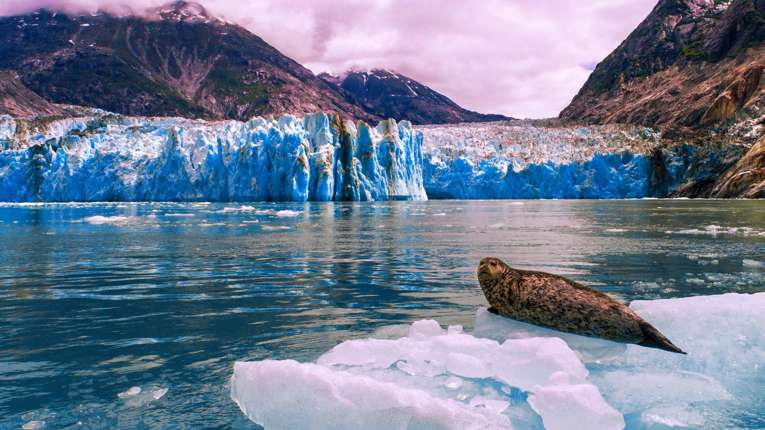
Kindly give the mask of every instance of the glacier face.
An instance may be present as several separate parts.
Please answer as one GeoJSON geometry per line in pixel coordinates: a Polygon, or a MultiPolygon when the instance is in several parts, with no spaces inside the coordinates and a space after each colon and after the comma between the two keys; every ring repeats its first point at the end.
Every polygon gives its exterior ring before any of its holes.
{"type": "Polygon", "coordinates": [[[699,182],[715,177],[723,170],[728,149],[714,148],[704,151],[690,145],[669,146],[662,144],[660,134],[648,128],[626,125],[578,126],[540,125],[533,122],[509,122],[429,126],[417,128],[424,134],[424,167],[425,188],[431,199],[605,199],[663,197],[670,195],[687,182],[699,182]]]}
{"type": "Polygon", "coordinates": [[[413,131],[409,122],[384,121],[374,128],[362,123],[355,125],[328,114],[309,115],[301,119],[288,115],[277,120],[257,118],[247,122],[230,121],[212,122],[174,118],[132,118],[105,114],[96,116],[45,121],[24,121],[0,116],[0,201],[298,201],[426,199],[422,176],[422,136],[413,131]]]}
{"type": "Polygon", "coordinates": [[[535,199],[540,198],[579,199],[666,197],[684,188],[685,184],[703,184],[714,180],[736,156],[736,147],[703,148],[691,145],[664,146],[658,133],[642,127],[615,125],[576,127],[510,122],[413,127],[407,122],[383,121],[376,127],[347,123],[332,115],[316,114],[298,118],[288,115],[277,120],[258,118],[245,122],[230,121],[212,122],[174,118],[134,118],[95,112],[80,118],[21,120],[0,116],[0,201],[302,201],[420,199],[535,199]]]}

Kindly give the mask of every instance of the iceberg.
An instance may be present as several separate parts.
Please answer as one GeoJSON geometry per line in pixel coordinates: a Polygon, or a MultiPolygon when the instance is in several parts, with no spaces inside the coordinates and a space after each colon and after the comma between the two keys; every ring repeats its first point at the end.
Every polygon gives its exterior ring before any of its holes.
{"type": "Polygon", "coordinates": [[[383,121],[375,128],[361,122],[354,124],[335,116],[321,113],[300,118],[289,115],[276,119],[255,118],[247,122],[229,121],[213,122],[175,118],[151,118],[127,117],[105,113],[81,118],[23,120],[0,116],[0,200],[16,202],[54,201],[298,201],[426,199],[422,173],[422,138],[407,122],[383,121]]]}
{"type": "Polygon", "coordinates": [[[392,429],[614,429],[763,427],[765,400],[765,293],[750,295],[737,294],[635,302],[630,306],[689,352],[687,356],[556,332],[495,316],[480,308],[472,334],[458,326],[442,327],[434,320],[416,321],[403,334],[398,326],[378,331],[373,337],[342,342],[310,364],[287,360],[271,360],[235,363],[230,395],[247,417],[268,429],[308,428],[325,429],[379,428],[392,429]]]}

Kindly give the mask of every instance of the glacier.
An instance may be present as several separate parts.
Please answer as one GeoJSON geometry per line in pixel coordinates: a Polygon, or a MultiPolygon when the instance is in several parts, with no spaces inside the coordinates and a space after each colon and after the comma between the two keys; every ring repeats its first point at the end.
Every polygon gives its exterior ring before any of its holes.
{"type": "Polygon", "coordinates": [[[231,397],[247,417],[268,429],[314,428],[327,429],[588,429],[727,428],[736,427],[759,428],[765,425],[765,366],[765,293],[748,295],[736,294],[632,302],[631,307],[689,352],[687,356],[557,332],[496,316],[483,309],[478,309],[472,334],[457,326],[442,327],[435,321],[427,320],[380,330],[369,338],[344,341],[310,364],[285,359],[235,363],[231,383],[231,397]]]}
{"type": "Polygon", "coordinates": [[[417,127],[423,135],[425,189],[429,197],[435,199],[610,199],[666,197],[680,191],[685,184],[703,183],[714,179],[729,166],[731,160],[744,155],[742,146],[715,144],[697,145],[686,143],[667,144],[657,130],[631,125],[607,125],[569,126],[541,121],[515,121],[505,122],[427,126],[417,127]]]}
{"type": "Polygon", "coordinates": [[[667,197],[689,183],[704,183],[717,177],[741,150],[734,145],[706,148],[691,144],[668,146],[662,143],[661,134],[648,128],[627,125],[569,126],[520,121],[412,127],[411,123],[386,120],[373,127],[362,122],[354,123],[324,112],[303,117],[254,118],[248,122],[129,117],[95,111],[81,117],[22,119],[0,116],[0,201],[15,202],[50,201],[362,201],[404,199],[606,199],[667,197]]]}
{"type": "Polygon", "coordinates": [[[276,119],[255,118],[247,122],[229,121],[211,122],[178,118],[137,118],[102,113],[79,118],[19,120],[6,116],[0,119],[0,200],[13,202],[54,201],[300,201],[426,199],[422,176],[421,135],[414,132],[409,122],[383,121],[376,127],[344,121],[337,116],[320,113],[299,118],[289,115],[276,119]]]}

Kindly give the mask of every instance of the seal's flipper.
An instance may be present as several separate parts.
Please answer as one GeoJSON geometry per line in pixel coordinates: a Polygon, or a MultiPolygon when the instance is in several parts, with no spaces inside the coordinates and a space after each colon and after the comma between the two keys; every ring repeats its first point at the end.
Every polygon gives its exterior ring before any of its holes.
{"type": "Polygon", "coordinates": [[[491,313],[497,315],[499,315],[499,311],[495,308],[493,307],[489,307],[487,310],[491,313]]]}
{"type": "Polygon", "coordinates": [[[639,325],[645,338],[636,344],[646,347],[659,349],[675,353],[683,354],[687,354],[675,345],[650,324],[644,322],[639,325]]]}

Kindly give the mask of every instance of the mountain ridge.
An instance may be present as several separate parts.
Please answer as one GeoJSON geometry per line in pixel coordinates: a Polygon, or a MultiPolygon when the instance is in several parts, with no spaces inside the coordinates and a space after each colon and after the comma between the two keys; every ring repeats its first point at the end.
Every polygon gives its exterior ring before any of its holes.
{"type": "MultiPolygon", "coordinates": [[[[0,17],[0,71],[17,74],[25,89],[49,103],[97,108],[121,114],[140,116],[176,116],[205,119],[229,119],[246,120],[254,116],[334,112],[347,119],[375,122],[389,117],[418,124],[508,119],[500,115],[483,115],[464,109],[445,96],[414,80],[403,78],[426,96],[401,101],[396,87],[377,89],[374,100],[361,97],[330,80],[323,79],[246,29],[209,13],[201,4],[187,1],[177,1],[137,12],[126,6],[88,14],[70,14],[43,9],[24,15],[0,17]]],[[[7,108],[4,113],[15,113],[7,108]]]]}
{"type": "Polygon", "coordinates": [[[463,108],[446,96],[421,83],[402,74],[387,69],[375,68],[368,71],[350,70],[338,77],[324,72],[318,76],[335,87],[344,94],[349,102],[363,106],[368,112],[384,118],[404,118],[415,124],[434,124],[499,121],[513,119],[502,115],[477,113],[463,108]]]}
{"type": "Polygon", "coordinates": [[[729,128],[737,123],[758,119],[759,108],[765,106],[765,80],[761,79],[765,57],[765,0],[660,0],[648,17],[607,57],[595,69],[574,99],[560,114],[560,119],[590,123],[631,123],[662,128],[672,134],[691,135],[712,128],[729,128]]]}

